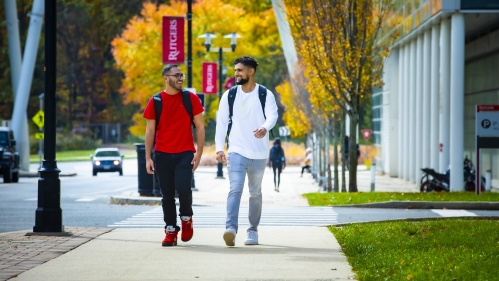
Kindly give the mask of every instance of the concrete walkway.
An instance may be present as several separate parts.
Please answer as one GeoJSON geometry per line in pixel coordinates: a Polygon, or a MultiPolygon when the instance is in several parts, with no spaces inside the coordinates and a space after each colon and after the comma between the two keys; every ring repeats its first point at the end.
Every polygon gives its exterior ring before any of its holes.
{"type": "MultiPolygon", "coordinates": [[[[259,227],[259,246],[244,246],[245,230],[240,228],[235,247],[226,247],[222,237],[224,228],[196,228],[194,216],[195,233],[192,240],[186,243],[180,241],[177,247],[161,247],[161,240],[165,237],[161,229],[143,228],[66,228],[74,235],[64,237],[42,236],[23,236],[30,230],[0,234],[0,280],[51,280],[79,281],[88,280],[212,280],[353,280],[355,275],[342,252],[335,238],[326,227],[276,226],[259,227]]],[[[266,168],[262,189],[264,207],[274,208],[296,206],[304,207],[309,206],[301,194],[322,190],[308,173],[300,177],[300,167],[289,167],[282,173],[280,192],[274,192],[272,172],[266,168]]],[[[228,179],[223,180],[215,179],[216,167],[200,167],[196,174],[196,187],[200,190],[193,193],[194,204],[206,206],[225,206],[229,185],[228,179]]],[[[398,179],[377,175],[375,191],[418,192],[418,187],[398,179]]],[[[360,165],[358,173],[358,191],[370,191],[370,172],[360,165]]],[[[160,198],[141,198],[135,191],[127,194],[117,194],[114,198],[151,200],[151,204],[156,204],[160,198]]],[[[249,193],[245,186],[241,207],[247,207],[249,193]]],[[[225,168],[223,174],[227,177],[225,168]]]]}

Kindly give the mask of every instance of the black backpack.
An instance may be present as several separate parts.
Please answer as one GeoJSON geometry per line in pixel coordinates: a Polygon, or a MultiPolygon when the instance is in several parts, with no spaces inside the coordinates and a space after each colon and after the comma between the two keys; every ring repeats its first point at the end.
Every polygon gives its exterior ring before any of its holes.
{"type": "MultiPolygon", "coordinates": [[[[195,128],[195,125],[193,120],[192,105],[190,98],[190,92],[186,90],[182,90],[182,100],[184,107],[186,110],[190,118],[192,126],[195,128]]],[[[159,92],[152,97],[154,100],[154,105],[156,116],[156,131],[157,129],[159,124],[160,118],[162,111],[162,107],[161,92],[159,92]]]]}
{"type": "Polygon", "coordinates": [[[273,146],[271,149],[271,151],[269,159],[272,163],[277,164],[283,163],[284,161],[284,152],[282,147],[278,146],[279,147],[273,146]]]}
{"type": "MultiPolygon", "coordinates": [[[[237,92],[237,86],[233,86],[229,91],[228,93],[229,115],[229,122],[226,137],[227,148],[229,147],[229,143],[228,143],[230,131],[231,131],[232,124],[233,108],[234,103],[237,92]]],[[[266,119],[265,111],[265,107],[267,94],[267,88],[262,85],[259,85],[259,98],[261,105],[264,117],[266,119]]],[[[272,130],[270,130],[270,134],[274,137],[272,130]]]]}

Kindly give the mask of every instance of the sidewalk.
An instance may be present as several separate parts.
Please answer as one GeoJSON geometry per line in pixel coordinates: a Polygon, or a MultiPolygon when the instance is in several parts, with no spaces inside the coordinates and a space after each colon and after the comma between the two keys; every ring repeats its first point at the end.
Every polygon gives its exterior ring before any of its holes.
{"type": "MultiPolygon", "coordinates": [[[[294,226],[272,227],[259,227],[259,246],[244,246],[245,230],[241,228],[236,238],[236,247],[226,247],[222,238],[223,228],[195,228],[195,234],[192,240],[186,243],[179,240],[178,247],[161,247],[160,242],[165,237],[161,229],[135,228],[110,229],[106,228],[66,228],[74,235],[65,237],[43,236],[23,236],[30,230],[0,234],[0,280],[23,280],[69,280],[185,280],[189,279],[222,280],[353,280],[354,274],[335,238],[326,227],[300,227],[294,226]]],[[[309,174],[299,177],[300,167],[288,167],[282,175],[280,193],[274,191],[271,171],[266,169],[262,190],[264,207],[309,206],[301,194],[318,190],[318,186],[309,174]]],[[[210,206],[224,206],[229,186],[228,178],[224,180],[215,179],[216,167],[201,167],[196,173],[196,187],[200,190],[193,193],[194,204],[210,206]]],[[[247,182],[240,206],[244,207],[248,205],[247,182]]],[[[224,176],[228,176],[224,167],[224,176]]]]}
{"type": "MultiPolygon", "coordinates": [[[[66,280],[70,281],[97,280],[185,280],[189,279],[222,280],[353,280],[354,274],[334,236],[324,227],[300,227],[294,226],[272,227],[259,227],[259,246],[244,246],[245,230],[241,229],[236,238],[236,247],[226,247],[222,238],[223,228],[195,228],[195,234],[192,240],[186,243],[180,241],[177,247],[161,247],[160,242],[165,237],[160,229],[142,228],[84,228],[68,227],[66,231],[72,232],[73,236],[24,236],[30,230],[6,233],[0,233],[0,280],[47,280],[66,280]]],[[[289,167],[282,173],[280,192],[274,192],[272,172],[266,169],[262,186],[263,200],[263,207],[276,207],[309,206],[301,194],[322,190],[309,174],[300,177],[300,167],[289,167]]],[[[225,206],[229,185],[226,168],[224,170],[225,180],[215,179],[217,167],[200,167],[196,172],[196,186],[199,191],[193,192],[194,205],[211,206],[225,206]]],[[[376,175],[376,191],[418,192],[418,186],[384,175],[376,175]]],[[[359,165],[358,176],[358,189],[365,192],[370,191],[370,171],[359,165]]],[[[157,204],[161,198],[140,197],[135,191],[125,194],[113,196],[116,200],[133,199],[144,200],[136,204],[157,204]]],[[[247,181],[241,203],[241,207],[248,207],[247,181]]]]}

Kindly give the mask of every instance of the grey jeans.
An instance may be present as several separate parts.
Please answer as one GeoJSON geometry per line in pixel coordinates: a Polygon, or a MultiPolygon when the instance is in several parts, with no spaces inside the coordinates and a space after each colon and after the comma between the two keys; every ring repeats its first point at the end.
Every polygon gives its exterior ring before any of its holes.
{"type": "Polygon", "coordinates": [[[247,231],[252,230],[256,231],[260,221],[262,208],[262,199],[261,186],[265,168],[266,166],[266,159],[249,159],[237,153],[229,153],[227,166],[230,184],[230,189],[227,201],[227,212],[226,227],[227,229],[232,228],[237,232],[238,228],[238,219],[240,203],[245,181],[246,173],[248,176],[248,183],[250,196],[249,201],[249,213],[248,217],[250,226],[247,231]]]}

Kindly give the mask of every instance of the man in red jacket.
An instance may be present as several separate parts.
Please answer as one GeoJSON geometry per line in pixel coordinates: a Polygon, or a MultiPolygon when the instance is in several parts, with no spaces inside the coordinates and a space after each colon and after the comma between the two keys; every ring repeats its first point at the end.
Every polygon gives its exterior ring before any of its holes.
{"type": "Polygon", "coordinates": [[[184,106],[182,98],[182,85],[185,77],[178,65],[170,64],[164,67],[162,73],[166,88],[160,93],[162,105],[161,115],[156,129],[156,115],[153,97],[149,101],[143,115],[147,122],[145,141],[146,170],[150,174],[156,173],[162,193],[162,205],[164,217],[166,238],[162,241],[162,246],[177,246],[177,236],[180,228],[177,224],[177,215],[175,201],[175,190],[177,190],[179,199],[179,214],[182,226],[181,241],[188,242],[193,237],[192,214],[192,198],[191,181],[193,172],[198,166],[202,155],[205,136],[204,124],[202,112],[204,111],[200,99],[194,94],[190,92],[190,99],[192,106],[192,114],[197,136],[197,152],[194,143],[190,116],[184,106]],[[154,145],[154,158],[152,151],[154,145]]]}

